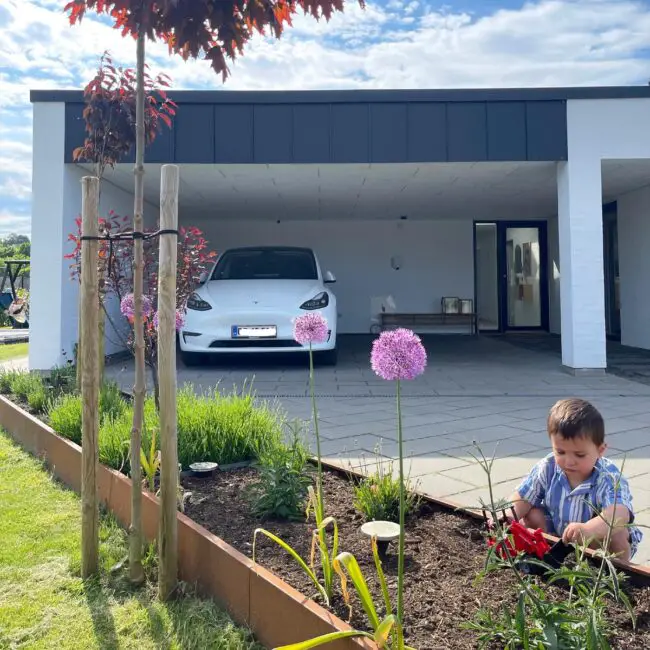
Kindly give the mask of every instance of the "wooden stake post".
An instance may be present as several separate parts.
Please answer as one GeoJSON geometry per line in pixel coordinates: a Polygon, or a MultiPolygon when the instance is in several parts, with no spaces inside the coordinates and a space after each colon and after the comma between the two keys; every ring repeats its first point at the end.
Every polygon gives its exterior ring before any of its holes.
{"type": "MultiPolygon", "coordinates": [[[[177,235],[161,233],[159,239],[158,316],[158,333],[157,348],[160,397],[161,486],[161,512],[159,534],[160,563],[159,568],[159,598],[165,600],[172,596],[177,586],[177,495],[178,481],[176,345],[176,281],[177,259],[177,235]]],[[[161,211],[160,230],[178,230],[178,205],[179,167],[174,165],[164,165],[161,170],[161,186],[160,203],[161,211]]]]}
{"type": "MultiPolygon", "coordinates": [[[[82,577],[86,578],[96,573],[98,569],[99,533],[99,515],[97,485],[99,415],[99,335],[98,320],[99,316],[98,275],[97,263],[99,243],[97,239],[82,239],[81,248],[81,275],[80,326],[81,354],[77,361],[81,366],[82,426],[82,479],[81,486],[82,508],[82,577]]],[[[82,236],[97,238],[98,234],[98,213],[99,179],[87,176],[82,178],[82,236]]]]}

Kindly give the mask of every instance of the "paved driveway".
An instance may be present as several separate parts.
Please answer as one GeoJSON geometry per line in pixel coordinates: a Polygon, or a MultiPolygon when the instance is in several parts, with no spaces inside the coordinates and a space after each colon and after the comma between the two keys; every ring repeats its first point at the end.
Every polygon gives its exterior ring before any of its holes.
{"type": "MultiPolygon", "coordinates": [[[[426,373],[414,381],[404,383],[403,416],[407,469],[420,490],[436,497],[443,497],[469,507],[478,507],[479,498],[487,498],[487,476],[472,457],[474,440],[487,456],[496,455],[493,467],[494,496],[505,498],[540,457],[550,450],[544,422],[549,408],[558,399],[569,396],[583,397],[593,402],[605,416],[610,457],[619,462],[625,457],[625,474],[630,481],[639,522],[650,526],[650,385],[611,374],[599,377],[574,377],[561,370],[556,345],[540,346],[510,338],[450,336],[423,337],[429,357],[426,373]]],[[[389,464],[397,455],[396,414],[393,383],[378,379],[369,366],[371,337],[357,336],[342,339],[340,363],[334,368],[316,368],[316,385],[324,454],[330,462],[371,472],[377,461],[389,464]],[[376,457],[376,448],[381,447],[381,456],[376,457]]],[[[286,358],[274,361],[242,359],[188,370],[179,363],[178,382],[191,381],[197,390],[220,384],[224,391],[253,380],[258,398],[278,400],[290,417],[310,418],[307,365],[286,358]]],[[[133,386],[132,364],[116,364],[108,370],[127,387],[133,386]]],[[[650,530],[645,531],[645,540],[635,561],[650,565],[650,530]]]]}

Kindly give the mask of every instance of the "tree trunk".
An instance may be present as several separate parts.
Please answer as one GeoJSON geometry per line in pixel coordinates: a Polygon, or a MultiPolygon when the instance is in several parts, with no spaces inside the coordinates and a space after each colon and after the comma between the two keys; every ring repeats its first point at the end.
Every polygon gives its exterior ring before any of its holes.
{"type": "MultiPolygon", "coordinates": [[[[161,491],[161,514],[159,524],[159,599],[166,600],[174,594],[177,584],[177,494],[178,482],[177,415],[176,400],[177,392],[175,339],[177,236],[173,234],[161,234],[159,245],[158,304],[158,333],[157,342],[158,382],[160,395],[161,491]]],[[[174,165],[163,165],[161,172],[161,191],[160,195],[161,217],[160,230],[176,230],[178,226],[178,203],[179,169],[174,165]]]]}
{"type": "MultiPolygon", "coordinates": [[[[98,572],[99,540],[99,509],[97,487],[99,412],[98,339],[98,323],[99,309],[97,260],[98,256],[98,240],[82,240],[80,312],[85,316],[81,319],[80,350],[78,361],[81,367],[82,423],[82,482],[81,486],[82,508],[82,528],[81,532],[82,552],[82,578],[86,578],[98,572]]],[[[82,180],[82,232],[83,236],[98,237],[98,178],[86,176],[82,180]]]]}
{"type": "MultiPolygon", "coordinates": [[[[144,574],[142,566],[142,548],[143,544],[141,507],[142,501],[141,470],[140,456],[146,386],[145,377],[144,337],[142,311],[143,275],[143,239],[137,235],[134,240],[133,290],[134,304],[135,375],[130,457],[132,488],[130,539],[129,558],[130,580],[137,584],[144,582],[144,574]]],[[[143,213],[144,175],[144,74],[145,52],[145,31],[142,26],[137,39],[136,98],[136,151],[134,172],[135,180],[134,220],[133,227],[135,233],[142,233],[144,225],[143,213]]]]}

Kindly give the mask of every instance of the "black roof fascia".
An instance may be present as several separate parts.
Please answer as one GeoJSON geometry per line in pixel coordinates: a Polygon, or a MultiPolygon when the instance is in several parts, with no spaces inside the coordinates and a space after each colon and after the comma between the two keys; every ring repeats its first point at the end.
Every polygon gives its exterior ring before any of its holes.
{"type": "MultiPolygon", "coordinates": [[[[584,99],[619,99],[650,98],[650,86],[563,87],[525,88],[447,89],[379,90],[319,90],[271,91],[191,90],[171,90],[167,93],[175,102],[203,104],[253,103],[258,104],[306,103],[439,102],[487,102],[510,101],[560,101],[584,99]]],[[[30,102],[54,102],[75,103],[84,102],[82,90],[43,90],[35,89],[30,91],[30,102]]]]}

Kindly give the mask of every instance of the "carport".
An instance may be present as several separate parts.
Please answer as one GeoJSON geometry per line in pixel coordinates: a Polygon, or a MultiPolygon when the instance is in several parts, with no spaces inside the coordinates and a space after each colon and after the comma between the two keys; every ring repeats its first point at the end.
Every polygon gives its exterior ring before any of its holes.
{"type": "MultiPolygon", "coordinates": [[[[443,296],[472,300],[479,313],[482,332],[530,330],[562,334],[562,364],[571,371],[602,370],[606,365],[606,335],[619,336],[624,344],[650,348],[650,313],[647,301],[639,300],[650,276],[644,248],[650,241],[650,194],[645,189],[650,171],[650,135],[640,131],[650,100],[650,88],[639,87],[452,91],[178,92],[173,96],[179,107],[172,131],[163,132],[147,154],[145,218],[151,223],[157,219],[160,166],[168,161],[181,165],[180,224],[199,226],[217,251],[237,245],[280,244],[312,246],[324,267],[337,275],[335,290],[340,304],[339,331],[345,335],[371,332],[382,307],[404,312],[436,312],[443,296]]],[[[49,368],[71,354],[76,337],[76,285],[68,281],[63,257],[80,203],[79,180],[88,170],[71,162],[71,151],[83,139],[82,94],[70,91],[34,91],[34,249],[31,366],[49,368]]],[[[102,209],[132,214],[132,160],[107,175],[102,194],[102,209]]],[[[436,333],[453,333],[459,329],[436,327],[436,333]]]]}

